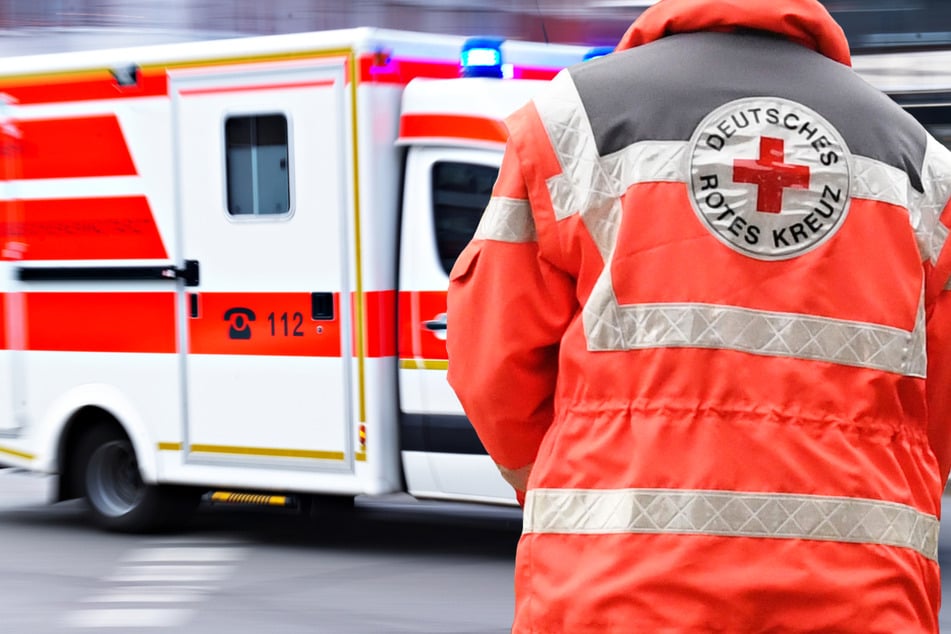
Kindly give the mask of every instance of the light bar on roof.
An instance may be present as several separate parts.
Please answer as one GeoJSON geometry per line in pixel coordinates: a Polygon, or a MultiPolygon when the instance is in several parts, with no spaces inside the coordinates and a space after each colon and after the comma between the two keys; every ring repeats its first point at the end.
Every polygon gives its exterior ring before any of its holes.
{"type": "Polygon", "coordinates": [[[502,67],[503,63],[501,47],[504,40],[500,38],[477,37],[468,39],[464,44],[461,53],[461,72],[464,77],[484,77],[499,78],[503,77],[502,67]]]}

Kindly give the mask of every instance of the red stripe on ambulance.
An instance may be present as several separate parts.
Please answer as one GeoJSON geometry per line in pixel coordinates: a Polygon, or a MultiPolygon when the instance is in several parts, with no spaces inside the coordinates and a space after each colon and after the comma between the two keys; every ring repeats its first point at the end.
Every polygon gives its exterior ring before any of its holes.
{"type": "MultiPolygon", "coordinates": [[[[198,315],[189,319],[190,352],[197,354],[246,354],[250,355],[336,357],[342,356],[339,294],[333,293],[333,319],[319,319],[314,317],[311,293],[209,293],[199,293],[197,300],[198,315]]],[[[395,291],[378,291],[365,293],[366,344],[363,355],[372,358],[394,356],[396,347],[393,325],[395,317],[395,291]]],[[[358,350],[355,341],[352,350],[358,350]]]]}
{"type": "Polygon", "coordinates": [[[268,90],[279,90],[324,87],[332,86],[336,81],[331,79],[329,80],[290,82],[267,84],[257,84],[189,89],[179,91],[178,94],[182,96],[193,96],[234,93],[243,93],[268,90]]]}
{"type": "MultiPolygon", "coordinates": [[[[459,62],[398,58],[394,59],[382,52],[374,54],[364,55],[360,58],[360,82],[386,83],[404,85],[413,79],[419,77],[449,79],[460,77],[462,73],[459,62]]],[[[554,77],[560,69],[543,67],[512,66],[512,77],[518,79],[529,79],[548,80],[554,77]]]]}
{"type": "Polygon", "coordinates": [[[74,74],[41,75],[22,77],[10,77],[0,81],[0,91],[13,98],[18,105],[71,102],[95,100],[166,96],[168,92],[168,83],[165,68],[152,71],[140,73],[139,82],[132,86],[119,86],[111,72],[104,70],[81,71],[74,74]]]}
{"type": "Polygon", "coordinates": [[[176,298],[174,292],[26,292],[24,296],[25,347],[29,350],[60,351],[150,353],[172,353],[176,351],[175,306],[176,298]]]}
{"type": "Polygon", "coordinates": [[[513,68],[512,78],[515,79],[541,80],[546,81],[552,79],[558,73],[560,69],[517,66],[513,68]]]}
{"type": "Polygon", "coordinates": [[[395,356],[396,352],[396,332],[394,326],[396,318],[396,291],[376,291],[365,293],[367,343],[365,355],[372,358],[395,356]]]}
{"type": "Polygon", "coordinates": [[[6,212],[0,219],[0,235],[4,235],[8,243],[22,243],[26,248],[18,248],[24,260],[105,260],[128,259],[164,259],[168,256],[145,195],[123,197],[69,199],[21,200],[3,205],[6,212]]]}
{"type": "Polygon", "coordinates": [[[189,352],[196,354],[232,354],[292,356],[337,357],[342,355],[339,315],[339,296],[334,295],[333,319],[315,320],[312,313],[312,298],[310,293],[247,293],[209,292],[198,294],[198,316],[188,320],[190,347],[189,352]]]}
{"type": "Polygon", "coordinates": [[[460,77],[459,63],[433,60],[424,60],[400,58],[396,59],[392,58],[383,53],[362,56],[359,61],[360,75],[360,82],[386,83],[391,84],[405,85],[411,80],[418,77],[450,79],[460,77]]]}
{"type": "Polygon", "coordinates": [[[79,117],[17,121],[16,125],[21,135],[18,145],[19,173],[12,176],[22,179],[72,178],[137,175],[137,171],[122,133],[118,119],[115,115],[79,117]]]}
{"type": "Polygon", "coordinates": [[[423,138],[451,138],[504,143],[507,139],[507,130],[502,122],[494,119],[472,116],[428,114],[404,114],[400,120],[400,139],[423,138]]]}
{"type": "MultiPolygon", "coordinates": [[[[176,322],[176,294],[171,292],[29,292],[23,294],[24,345],[26,350],[95,352],[172,353],[178,352],[176,322]]],[[[190,354],[339,357],[342,353],[338,294],[333,294],[333,319],[313,319],[311,293],[210,293],[189,294],[187,307],[197,300],[197,315],[188,319],[190,354]]],[[[372,358],[395,356],[396,348],[394,324],[396,306],[396,291],[366,292],[366,356],[372,358]]],[[[6,296],[0,295],[0,349],[10,349],[5,337],[6,296]]]]}
{"type": "Polygon", "coordinates": [[[436,319],[440,315],[445,314],[447,309],[446,291],[400,291],[399,296],[399,358],[404,359],[418,358],[432,360],[448,360],[445,339],[440,338],[435,331],[425,328],[425,322],[436,319]]]}

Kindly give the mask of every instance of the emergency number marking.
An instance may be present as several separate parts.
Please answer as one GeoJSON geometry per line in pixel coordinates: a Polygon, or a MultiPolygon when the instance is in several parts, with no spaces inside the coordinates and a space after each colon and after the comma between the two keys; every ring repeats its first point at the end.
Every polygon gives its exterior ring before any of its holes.
{"type": "Polygon", "coordinates": [[[286,337],[290,336],[299,337],[303,337],[304,333],[302,329],[303,323],[303,314],[300,312],[295,312],[289,315],[288,311],[278,314],[271,312],[267,318],[270,325],[270,334],[272,337],[277,336],[282,336],[286,337]]]}
{"type": "MultiPolygon", "coordinates": [[[[298,311],[291,313],[285,311],[280,313],[272,311],[266,316],[269,327],[269,333],[271,337],[304,337],[303,327],[304,315],[298,311]]],[[[228,338],[235,340],[248,340],[252,338],[251,322],[256,321],[257,317],[255,312],[248,308],[239,306],[227,309],[222,318],[228,325],[228,338]]]]}
{"type": "Polygon", "coordinates": [[[844,223],[850,200],[850,153],[840,134],[822,116],[801,104],[781,98],[761,97],[734,101],[721,106],[705,117],[694,133],[689,146],[690,200],[699,219],[723,243],[744,255],[763,260],[785,260],[805,254],[829,240],[844,223]]]}

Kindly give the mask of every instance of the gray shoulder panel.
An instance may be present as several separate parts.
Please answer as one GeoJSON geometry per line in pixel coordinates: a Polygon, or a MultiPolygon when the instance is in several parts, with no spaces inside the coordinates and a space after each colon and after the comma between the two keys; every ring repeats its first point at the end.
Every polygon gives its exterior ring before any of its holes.
{"type": "Polygon", "coordinates": [[[654,43],[580,64],[569,70],[583,102],[602,157],[641,140],[688,140],[704,117],[726,102],[749,97],[780,97],[803,104],[822,115],[839,131],[852,153],[875,159],[906,172],[916,190],[922,191],[920,174],[926,146],[926,132],[913,118],[877,89],[873,88],[850,69],[797,44],[764,34],[693,33],[666,37],[654,43]]]}

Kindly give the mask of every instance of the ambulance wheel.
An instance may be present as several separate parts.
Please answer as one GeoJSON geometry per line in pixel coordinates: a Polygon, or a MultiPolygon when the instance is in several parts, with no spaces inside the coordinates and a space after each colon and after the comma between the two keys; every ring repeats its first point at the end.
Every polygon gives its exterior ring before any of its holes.
{"type": "MultiPolygon", "coordinates": [[[[81,439],[79,448],[78,473],[91,517],[95,524],[107,530],[121,532],[142,532],[169,527],[172,523],[182,519],[186,510],[190,505],[188,491],[182,488],[162,487],[145,483],[142,479],[134,449],[128,437],[116,428],[109,426],[97,426],[81,439]]],[[[195,506],[199,496],[195,495],[195,506]]]]}

